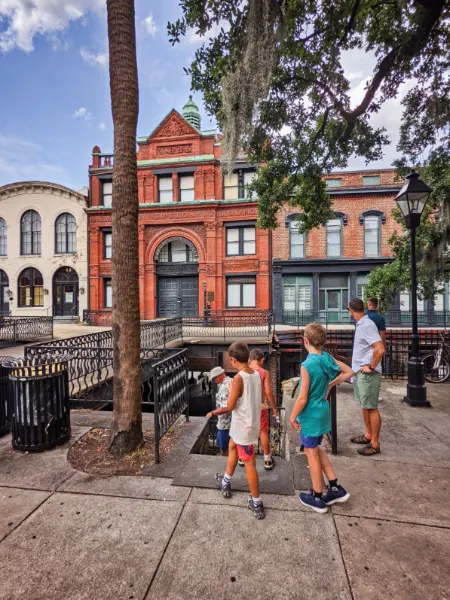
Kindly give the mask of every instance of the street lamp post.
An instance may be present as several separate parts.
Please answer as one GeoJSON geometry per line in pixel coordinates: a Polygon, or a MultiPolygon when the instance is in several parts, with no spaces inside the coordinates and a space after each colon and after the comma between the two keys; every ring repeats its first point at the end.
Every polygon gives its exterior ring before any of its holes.
{"type": "Polygon", "coordinates": [[[431,190],[419,177],[417,172],[413,171],[406,177],[407,181],[396,197],[396,201],[410,233],[411,255],[411,289],[412,313],[411,356],[408,361],[408,376],[407,393],[403,401],[412,406],[430,407],[431,403],[427,399],[426,388],[424,382],[424,366],[420,356],[420,342],[418,332],[417,305],[417,275],[416,252],[416,230],[420,223],[421,217],[429,197],[431,190]]]}
{"type": "Polygon", "coordinates": [[[204,315],[204,326],[209,326],[210,308],[207,298],[207,282],[205,279],[203,282],[203,293],[204,315]]]}

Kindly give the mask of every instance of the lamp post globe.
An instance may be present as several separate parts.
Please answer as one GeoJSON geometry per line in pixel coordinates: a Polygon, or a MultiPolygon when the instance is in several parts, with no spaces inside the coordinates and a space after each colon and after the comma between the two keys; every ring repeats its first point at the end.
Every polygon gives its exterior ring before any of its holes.
{"type": "Polygon", "coordinates": [[[406,178],[405,184],[396,197],[396,202],[410,232],[411,256],[411,290],[412,320],[411,355],[408,361],[408,376],[407,393],[403,401],[412,406],[420,406],[427,407],[431,406],[427,399],[424,375],[424,366],[420,356],[420,342],[418,332],[417,303],[417,274],[416,251],[416,230],[419,225],[430,194],[432,190],[420,178],[418,172],[412,171],[406,178]]]}

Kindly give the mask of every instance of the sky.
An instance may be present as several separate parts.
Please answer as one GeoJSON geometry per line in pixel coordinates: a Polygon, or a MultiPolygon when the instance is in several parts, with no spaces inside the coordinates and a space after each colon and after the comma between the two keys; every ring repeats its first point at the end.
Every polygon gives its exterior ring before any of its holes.
{"type": "MultiPolygon", "coordinates": [[[[0,0],[0,185],[25,180],[40,180],[56,182],[74,189],[88,185],[88,168],[93,147],[98,145],[103,152],[113,152],[113,135],[109,91],[106,17],[106,0],[0,0]]],[[[136,0],[136,23],[140,97],[138,136],[148,135],[173,107],[181,112],[190,92],[190,81],[183,71],[183,67],[189,65],[201,40],[191,30],[181,44],[172,47],[168,40],[166,24],[182,15],[178,0],[136,0]]],[[[345,67],[351,75],[352,99],[355,103],[362,97],[365,84],[373,69],[373,61],[366,55],[352,53],[344,58],[345,67]]],[[[397,132],[401,113],[400,98],[407,88],[403,88],[400,97],[389,102],[376,117],[376,124],[386,126],[389,132],[397,132]]],[[[214,128],[215,122],[206,115],[200,94],[193,94],[200,109],[203,129],[214,128]]],[[[394,141],[378,166],[390,167],[395,155],[395,134],[394,141]]],[[[367,168],[361,161],[353,160],[349,166],[353,168],[367,168]]]]}

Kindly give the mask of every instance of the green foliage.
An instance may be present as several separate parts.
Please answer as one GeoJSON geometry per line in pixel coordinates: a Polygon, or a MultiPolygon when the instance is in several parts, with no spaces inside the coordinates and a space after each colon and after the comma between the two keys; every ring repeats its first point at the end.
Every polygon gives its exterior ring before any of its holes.
{"type": "Polygon", "coordinates": [[[450,44],[449,25],[450,0],[337,0],[319,3],[312,0],[180,0],[182,15],[174,24],[168,24],[170,42],[177,43],[190,27],[206,38],[187,71],[191,75],[192,89],[203,93],[207,110],[217,118],[225,136],[226,162],[234,158],[228,155],[238,145],[249,153],[253,160],[265,165],[259,169],[259,180],[253,185],[260,197],[260,226],[275,228],[277,212],[287,199],[304,212],[304,227],[309,228],[325,223],[330,213],[330,201],[320,180],[322,173],[345,168],[351,156],[362,157],[368,163],[381,158],[388,140],[385,129],[372,126],[370,118],[388,98],[395,98],[402,83],[415,77],[418,85],[404,99],[404,114],[400,129],[401,136],[400,151],[415,163],[429,145],[445,146],[450,118],[448,101],[450,44]],[[376,55],[377,63],[361,103],[354,108],[350,101],[350,79],[342,64],[343,53],[350,50],[376,55]],[[265,79],[258,86],[258,77],[265,79]],[[417,142],[417,134],[424,142],[417,142]]]}

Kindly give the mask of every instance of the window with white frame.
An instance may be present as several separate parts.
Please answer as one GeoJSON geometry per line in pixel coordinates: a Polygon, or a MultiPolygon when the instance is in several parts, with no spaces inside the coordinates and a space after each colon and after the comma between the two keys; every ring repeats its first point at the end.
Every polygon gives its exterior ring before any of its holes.
{"type": "Polygon", "coordinates": [[[327,257],[340,257],[342,254],[342,221],[339,217],[328,221],[326,228],[326,235],[327,257]]]}
{"type": "Polygon", "coordinates": [[[367,176],[363,176],[363,185],[366,186],[375,186],[380,185],[380,175],[369,175],[367,176]]]}
{"type": "Polygon", "coordinates": [[[172,203],[173,199],[173,183],[172,176],[171,175],[167,176],[158,176],[158,199],[159,203],[163,204],[167,204],[172,203]]]}
{"type": "MultiPolygon", "coordinates": [[[[400,310],[403,312],[407,312],[411,310],[411,296],[409,292],[401,292],[400,295],[400,310]]],[[[418,312],[424,311],[424,306],[425,304],[423,299],[417,298],[417,308],[418,312]]]]}
{"type": "Polygon", "coordinates": [[[299,222],[293,219],[290,223],[290,259],[299,258],[305,258],[305,234],[299,232],[299,222]]]}
{"type": "Polygon", "coordinates": [[[256,254],[256,230],[255,226],[246,226],[244,227],[229,227],[226,231],[226,252],[227,256],[251,255],[256,254]]]}
{"type": "Polygon", "coordinates": [[[326,187],[329,188],[337,188],[342,187],[342,178],[329,178],[325,180],[326,187]]]}
{"type": "Polygon", "coordinates": [[[224,176],[224,200],[235,200],[239,198],[239,180],[238,173],[231,173],[224,176]]]}
{"type": "Polygon", "coordinates": [[[365,257],[375,257],[380,255],[380,220],[379,216],[375,215],[369,215],[364,218],[364,237],[365,257]]]}
{"type": "Polygon", "coordinates": [[[227,308],[247,308],[256,307],[256,281],[255,277],[229,277],[227,280],[227,308]]]}
{"type": "Polygon", "coordinates": [[[111,259],[112,257],[112,232],[110,231],[104,231],[103,234],[103,258],[106,259],[111,259]]]}
{"type": "Polygon", "coordinates": [[[102,206],[106,208],[111,208],[112,206],[112,181],[104,181],[102,184],[102,206]]]}
{"type": "Polygon", "coordinates": [[[243,176],[243,181],[245,193],[245,197],[249,196],[254,199],[258,197],[256,191],[252,191],[252,192],[253,193],[249,194],[248,188],[255,179],[257,179],[257,175],[256,171],[244,171],[243,176]]]}
{"type": "Polygon", "coordinates": [[[111,278],[104,278],[103,282],[104,284],[104,308],[112,308],[112,282],[111,278]]]}
{"type": "Polygon", "coordinates": [[[7,254],[7,226],[6,221],[2,218],[0,218],[0,256],[6,256],[7,254]]]}
{"type": "Polygon", "coordinates": [[[194,201],[195,198],[194,193],[194,175],[190,174],[188,175],[180,175],[179,179],[180,197],[180,201],[184,202],[187,201],[194,201]]]}

